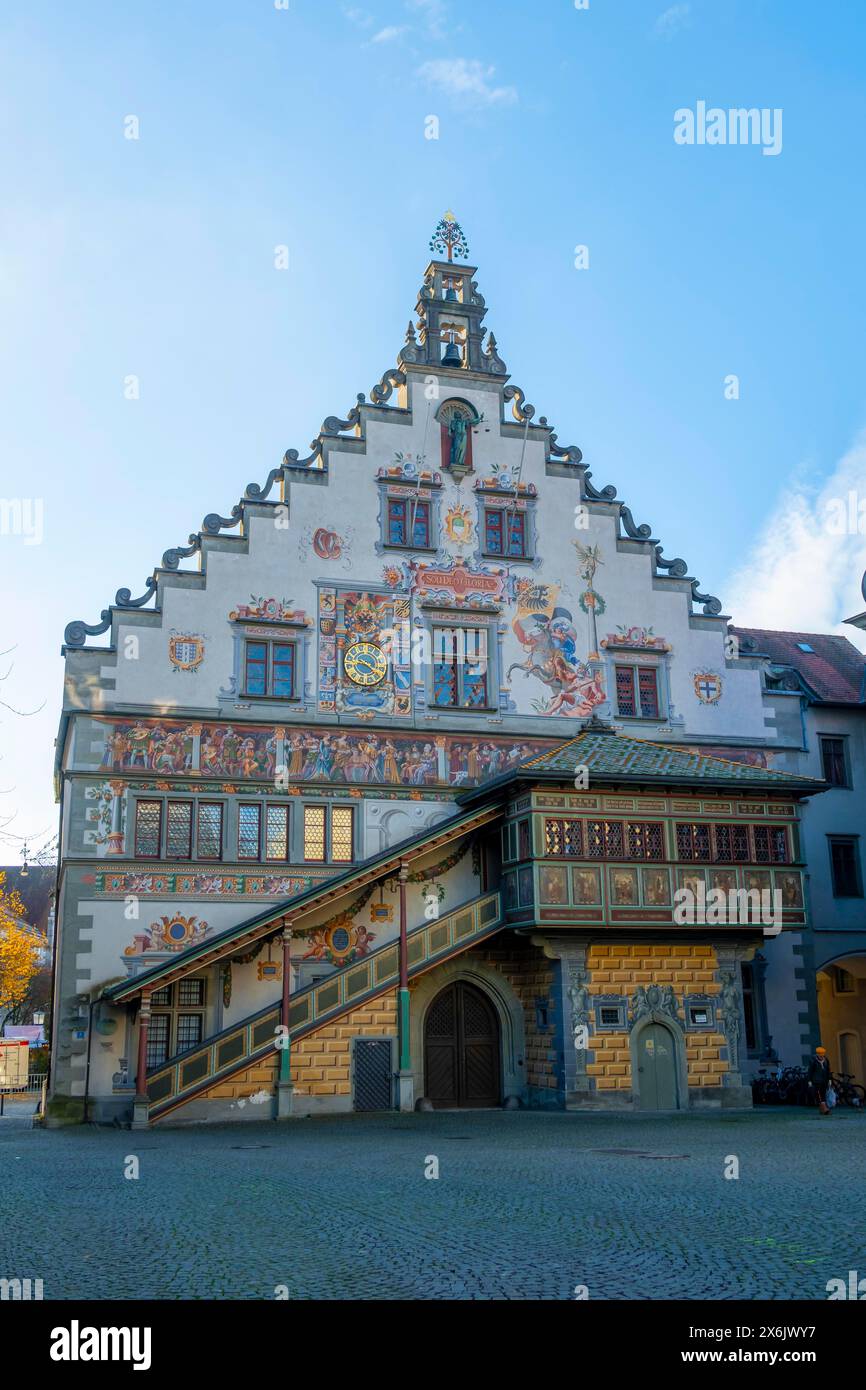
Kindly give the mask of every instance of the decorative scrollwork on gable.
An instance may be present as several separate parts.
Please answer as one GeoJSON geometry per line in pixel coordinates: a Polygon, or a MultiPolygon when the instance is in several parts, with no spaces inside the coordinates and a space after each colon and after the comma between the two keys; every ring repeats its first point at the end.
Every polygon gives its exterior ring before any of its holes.
{"type": "Polygon", "coordinates": [[[503,395],[503,401],[513,401],[512,412],[514,419],[521,423],[531,420],[535,413],[535,407],[526,401],[525,393],[519,386],[509,385],[504,388],[503,395]]]}
{"type": "Polygon", "coordinates": [[[620,515],[622,523],[627,536],[632,539],[641,540],[650,540],[653,529],[647,524],[636,525],[630,508],[622,503],[620,515]]]}
{"type": "Polygon", "coordinates": [[[265,484],[261,487],[255,483],[249,483],[246,488],[244,494],[245,498],[252,501],[262,501],[266,500],[270,493],[276,480],[280,476],[281,468],[272,468],[266,480],[265,484]]]}
{"type": "Polygon", "coordinates": [[[685,561],[681,558],[668,559],[664,558],[661,545],[656,547],[655,555],[657,568],[667,571],[673,578],[682,578],[687,576],[688,572],[688,567],[685,561]]]}
{"type": "Polygon", "coordinates": [[[189,557],[201,549],[201,539],[196,533],[189,536],[189,543],[187,547],[178,547],[172,548],[163,553],[162,560],[162,567],[174,571],[178,570],[181,560],[189,557]]]}
{"type": "Polygon", "coordinates": [[[608,502],[612,501],[616,498],[617,490],[615,486],[611,485],[606,485],[603,489],[599,490],[591,483],[591,473],[588,469],[584,474],[584,486],[587,497],[592,500],[608,502]]]}
{"type": "Polygon", "coordinates": [[[370,392],[371,401],[376,405],[381,405],[389,399],[395,387],[406,383],[406,374],[398,369],[389,369],[382,377],[379,383],[372,388],[370,392]]]}

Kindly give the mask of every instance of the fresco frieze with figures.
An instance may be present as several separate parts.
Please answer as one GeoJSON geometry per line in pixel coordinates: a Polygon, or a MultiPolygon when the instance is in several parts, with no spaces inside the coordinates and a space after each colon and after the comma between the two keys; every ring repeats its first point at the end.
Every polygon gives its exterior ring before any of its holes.
{"type": "Polygon", "coordinates": [[[107,724],[102,766],[113,771],[148,771],[170,774],[199,773],[210,778],[219,773],[232,779],[275,782],[278,767],[290,790],[293,783],[414,787],[472,787],[527,759],[549,750],[557,740],[490,735],[427,735],[417,733],[274,726],[238,729],[229,724],[175,724],[129,720],[107,724]]]}

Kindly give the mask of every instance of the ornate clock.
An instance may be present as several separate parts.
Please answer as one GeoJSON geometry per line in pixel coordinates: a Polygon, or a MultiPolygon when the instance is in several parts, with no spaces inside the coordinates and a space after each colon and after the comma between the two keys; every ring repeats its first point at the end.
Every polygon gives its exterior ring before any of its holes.
{"type": "Polygon", "coordinates": [[[371,642],[359,641],[348,647],[344,654],[343,663],[345,675],[355,684],[364,687],[371,687],[381,682],[387,671],[387,658],[379,646],[371,642]]]}

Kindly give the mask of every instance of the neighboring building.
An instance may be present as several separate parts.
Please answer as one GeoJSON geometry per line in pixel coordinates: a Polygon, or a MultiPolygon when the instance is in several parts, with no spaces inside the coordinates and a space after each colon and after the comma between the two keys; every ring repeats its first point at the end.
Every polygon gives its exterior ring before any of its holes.
{"type": "MultiPolygon", "coordinates": [[[[446,217],[430,245],[444,257],[430,262],[397,364],[342,417],[326,418],[307,458],[290,449],[262,486],[250,484],[230,517],[209,514],[187,547],[169,549],[139,599],[123,588],[97,624],[67,627],[65,700],[57,752],[62,821],[51,1120],[96,1116],[135,1115],[135,1122],[390,1106],[524,1104],[668,1109],[749,1104],[747,1035],[757,1011],[750,959],[770,939],[779,960],[777,1002],[763,992],[760,1007],[795,1017],[807,932],[799,806],[825,784],[777,764],[781,737],[762,684],[761,663],[732,654],[722,607],[628,510],[509,382],[471,266],[450,259],[465,249],[458,224],[446,217]],[[785,917],[765,930],[753,919],[677,921],[673,896],[680,890],[778,891],[785,917]]],[[[796,1021],[797,1061],[815,1036],[796,1021]]]]}
{"type": "Polygon", "coordinates": [[[5,876],[3,884],[5,893],[17,892],[24,910],[21,916],[15,919],[20,927],[27,929],[42,939],[36,957],[38,969],[30,984],[25,999],[11,1009],[0,1009],[0,1029],[6,1020],[5,1034],[10,1037],[13,1025],[35,1025],[34,1013],[45,1014],[49,1008],[51,991],[50,973],[54,939],[56,865],[0,866],[0,872],[5,876]]]}
{"type": "MultiPolygon", "coordinates": [[[[801,962],[799,989],[803,1021],[814,1027],[812,993],[815,970],[817,974],[817,1028],[835,1071],[849,1072],[862,1085],[866,1079],[866,904],[864,897],[864,839],[866,819],[866,659],[845,636],[773,631],[737,627],[730,630],[738,637],[743,661],[754,661],[761,669],[766,701],[778,731],[780,749],[775,766],[827,781],[829,792],[808,803],[802,819],[812,933],[801,962]]],[[[797,1049],[790,1036],[773,1037],[773,1045],[787,1062],[797,1049]]],[[[779,946],[775,941],[764,954],[770,959],[779,946]]],[[[758,1038],[759,1049],[767,1038],[758,1038]]]]}
{"type": "Polygon", "coordinates": [[[39,953],[45,956],[45,963],[49,963],[54,942],[56,865],[0,866],[0,874],[4,875],[4,888],[7,893],[17,892],[24,908],[22,921],[34,928],[45,938],[46,951],[39,953]]]}

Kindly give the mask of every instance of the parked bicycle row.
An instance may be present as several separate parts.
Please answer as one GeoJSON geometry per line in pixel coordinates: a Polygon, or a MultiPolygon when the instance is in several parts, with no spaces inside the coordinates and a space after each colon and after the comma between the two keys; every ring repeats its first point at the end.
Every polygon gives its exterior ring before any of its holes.
{"type": "MultiPolygon", "coordinates": [[[[809,1080],[808,1070],[800,1066],[780,1066],[762,1069],[752,1083],[752,1096],[755,1104],[812,1106],[820,1103],[819,1093],[814,1083],[809,1080]]],[[[826,1092],[825,1104],[830,1108],[839,1105],[851,1108],[866,1107],[866,1088],[854,1083],[852,1073],[831,1073],[826,1092]]]]}

